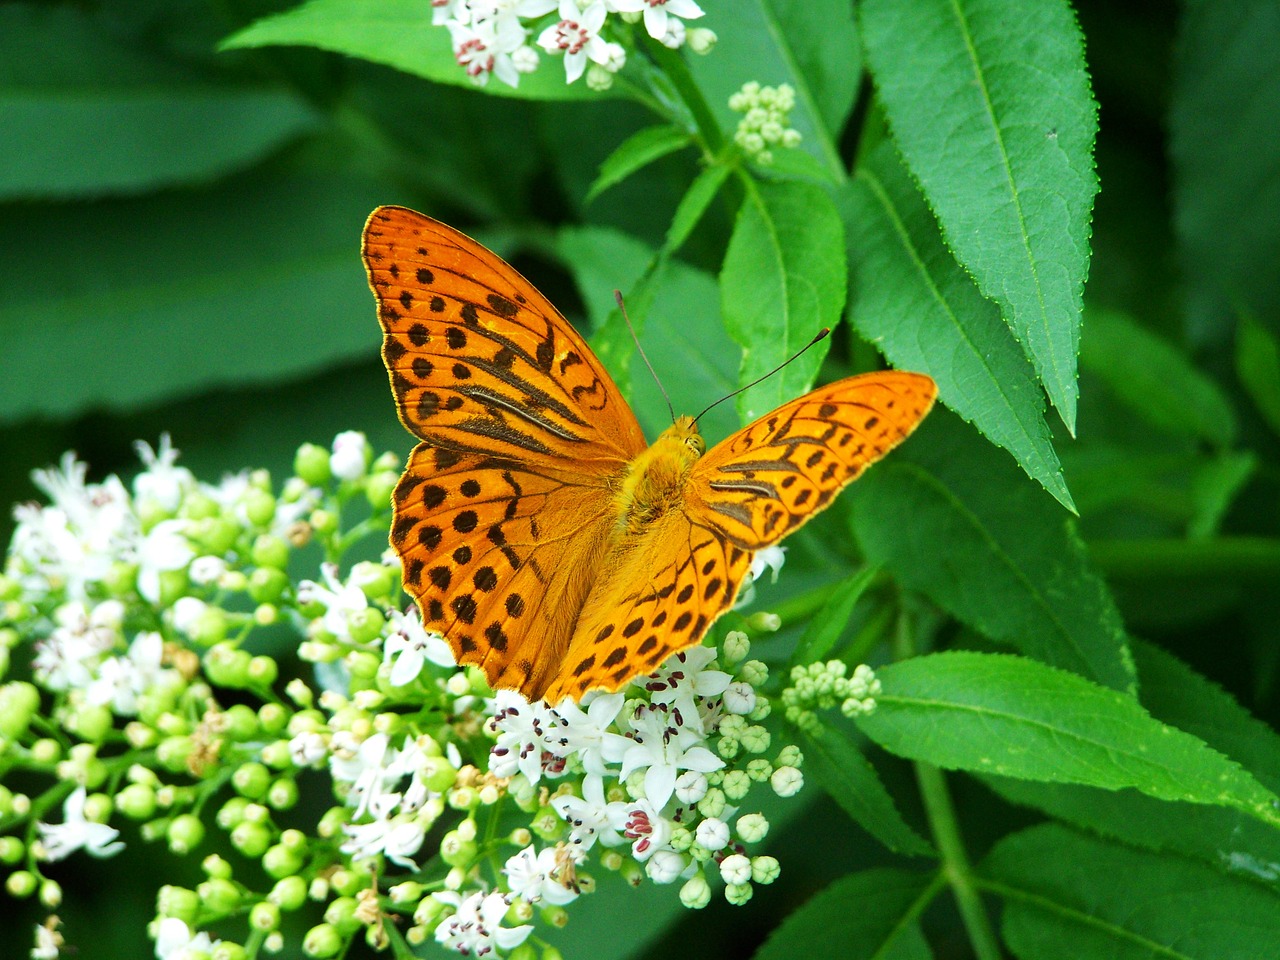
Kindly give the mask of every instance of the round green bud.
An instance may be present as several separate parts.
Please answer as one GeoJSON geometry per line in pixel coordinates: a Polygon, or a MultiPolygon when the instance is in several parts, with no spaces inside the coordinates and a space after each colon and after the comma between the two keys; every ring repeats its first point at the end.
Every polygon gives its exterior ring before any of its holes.
{"type": "Polygon", "coordinates": [[[91,743],[100,743],[114,727],[114,718],[110,708],[105,705],[92,705],[84,704],[77,708],[68,716],[66,725],[68,730],[74,733],[84,740],[91,743]]]}
{"type": "Polygon", "coordinates": [[[268,895],[268,901],[279,906],[282,911],[291,912],[301,908],[306,901],[308,889],[306,881],[301,877],[296,875],[282,878],[276,882],[268,895]]]}
{"type": "Polygon", "coordinates": [[[210,646],[221,643],[226,638],[228,631],[227,613],[219,607],[208,605],[192,622],[189,629],[189,635],[192,641],[202,646],[210,646]]]}
{"type": "Polygon", "coordinates": [[[255,539],[251,551],[251,562],[260,569],[272,569],[278,572],[283,571],[287,566],[290,554],[290,547],[281,537],[271,534],[262,534],[255,539]]]}
{"type": "Polygon", "coordinates": [[[173,773],[187,773],[187,759],[193,754],[195,749],[194,744],[190,737],[185,735],[168,737],[160,741],[156,748],[156,758],[163,769],[173,773]]]}
{"type": "Polygon", "coordinates": [[[724,792],[718,788],[711,788],[697,805],[697,809],[703,817],[714,818],[721,818],[727,805],[724,792]]]}
{"type": "Polygon", "coordinates": [[[351,638],[354,642],[362,644],[368,643],[378,638],[385,624],[385,618],[379,609],[372,607],[368,607],[362,610],[354,611],[347,615],[347,623],[351,638]]]}
{"type": "Polygon", "coordinates": [[[201,864],[202,870],[211,878],[230,880],[233,875],[233,869],[230,863],[222,857],[216,854],[210,854],[204,858],[201,864]]]}
{"type": "Polygon", "coordinates": [[[325,922],[330,924],[345,936],[351,936],[361,926],[361,922],[356,915],[358,904],[355,898],[350,896],[342,896],[331,901],[324,913],[325,922]]]}
{"type": "Polygon", "coordinates": [[[274,518],[276,507],[276,498],[266,490],[251,486],[244,494],[242,502],[244,514],[251,524],[258,527],[268,526],[274,518]]]}
{"type": "Polygon", "coordinates": [[[323,838],[332,838],[340,835],[348,820],[348,810],[343,807],[332,807],[321,818],[317,826],[317,835],[323,838]]]}
{"type": "Polygon", "coordinates": [[[541,960],[563,960],[563,954],[558,949],[548,946],[543,949],[541,956],[541,960]]]}
{"type": "Polygon", "coordinates": [[[329,450],[312,443],[304,443],[299,447],[294,460],[294,474],[311,486],[323,486],[329,482],[331,475],[329,450]]]}
{"type": "Polygon", "coordinates": [[[367,875],[353,870],[339,869],[331,875],[330,882],[333,889],[341,896],[351,898],[367,885],[367,875]]]}
{"type": "Polygon", "coordinates": [[[184,855],[199,846],[204,839],[205,829],[199,818],[193,814],[188,813],[177,816],[172,819],[166,832],[169,848],[175,854],[184,855]]]}
{"type": "Polygon", "coordinates": [[[156,912],[161,917],[172,917],[183,920],[190,926],[194,924],[194,920],[200,909],[200,898],[194,890],[171,885],[163,885],[157,893],[156,912]]]}
{"type": "Polygon", "coordinates": [[[365,482],[365,492],[367,500],[372,508],[376,511],[386,510],[390,507],[394,491],[399,480],[398,474],[391,471],[380,471],[370,475],[365,482]]]}
{"type": "Polygon", "coordinates": [[[42,738],[35,741],[31,748],[31,756],[37,763],[48,764],[59,762],[63,756],[61,743],[52,738],[42,738]]]}
{"type": "Polygon", "coordinates": [[[247,587],[250,598],[256,603],[268,603],[275,604],[281,599],[289,585],[289,577],[280,569],[267,566],[260,566],[249,575],[247,587]]]}
{"type": "Polygon", "coordinates": [[[11,866],[18,863],[26,854],[26,846],[21,839],[15,836],[0,837],[0,863],[11,866]]]}
{"type": "Polygon", "coordinates": [[[244,946],[225,940],[217,943],[210,954],[210,960],[247,960],[248,955],[244,946]]]}
{"type": "Polygon", "coordinates": [[[266,850],[262,857],[262,868],[273,880],[296,874],[303,866],[304,858],[294,851],[287,848],[280,844],[275,844],[266,850]]]}
{"type": "Polygon", "coordinates": [[[289,742],[285,740],[276,740],[263,746],[260,752],[261,761],[272,769],[281,770],[290,768],[293,763],[289,742]]]}
{"type": "Polygon", "coordinates": [[[258,713],[259,722],[264,732],[273,735],[281,733],[287,727],[289,719],[289,711],[279,703],[267,703],[259,708],[258,713]]]}
{"type": "Polygon", "coordinates": [[[236,544],[240,531],[239,525],[231,518],[219,515],[192,521],[188,531],[188,537],[200,550],[204,554],[220,557],[227,553],[236,544]]]}
{"type": "Polygon", "coordinates": [[[416,904],[425,896],[426,889],[423,884],[415,881],[404,881],[390,888],[388,894],[392,902],[398,905],[416,904]]]}
{"type": "Polygon", "coordinates": [[[229,643],[218,643],[206,652],[203,658],[203,663],[207,677],[217,685],[241,689],[247,685],[249,664],[251,657],[249,653],[229,643]]]}
{"type": "Polygon", "coordinates": [[[5,883],[6,892],[15,899],[26,899],[35,893],[38,883],[36,876],[32,872],[25,870],[19,870],[10,874],[5,883]]]}
{"type": "Polygon", "coordinates": [[[266,825],[251,821],[245,820],[236,825],[231,832],[230,838],[233,846],[243,855],[252,859],[256,859],[263,856],[270,845],[271,839],[271,831],[266,825]]]}
{"type": "Polygon", "coordinates": [[[205,911],[217,914],[227,914],[236,910],[240,905],[242,897],[239,889],[231,880],[212,878],[199,884],[196,889],[197,893],[202,899],[205,911]]]}
{"type": "Polygon", "coordinates": [[[223,732],[227,738],[239,742],[243,742],[256,738],[260,732],[258,714],[250,707],[244,704],[233,704],[222,714],[223,732]]]}
{"type": "Polygon", "coordinates": [[[278,677],[279,669],[275,659],[266,655],[256,655],[251,657],[248,663],[246,676],[249,685],[260,688],[269,687],[274,684],[278,677]]]}
{"type": "Polygon", "coordinates": [[[703,909],[710,903],[711,895],[711,889],[705,878],[699,873],[687,881],[682,887],[679,895],[682,903],[687,909],[703,909]]]}
{"type": "Polygon", "coordinates": [[[326,960],[337,955],[342,948],[344,939],[335,927],[327,923],[322,923],[310,929],[305,936],[302,945],[303,952],[309,957],[319,960],[326,960]]]}
{"type": "Polygon", "coordinates": [[[249,916],[249,924],[252,929],[262,932],[268,932],[278,928],[281,921],[281,909],[274,903],[267,901],[257,903],[251,908],[249,916]]]}
{"type": "Polygon", "coordinates": [[[231,830],[245,819],[245,811],[249,804],[248,800],[242,797],[233,797],[225,802],[216,815],[216,821],[219,827],[225,830],[231,830]]]}
{"type": "Polygon", "coordinates": [[[297,803],[299,799],[299,792],[295,779],[285,777],[273,781],[267,793],[266,802],[273,810],[285,810],[292,809],[297,803]]]}
{"type": "Polygon", "coordinates": [[[58,908],[62,901],[62,887],[55,881],[46,879],[40,884],[39,893],[39,901],[46,909],[53,910],[58,908]]]}
{"type": "Polygon", "coordinates": [[[507,954],[507,960],[538,960],[538,953],[535,947],[526,941],[507,954]]]}
{"type": "Polygon", "coordinates": [[[217,501],[207,494],[199,491],[190,491],[183,499],[179,509],[179,516],[187,519],[196,520],[219,516],[222,507],[217,501]]]}
{"type": "Polygon", "coordinates": [[[735,802],[742,800],[750,790],[751,780],[747,772],[743,770],[732,770],[727,772],[722,784],[722,788],[728,800],[735,802]]]}
{"type": "Polygon", "coordinates": [[[39,706],[40,700],[39,691],[33,684],[23,681],[14,681],[0,686],[0,736],[10,740],[16,740],[26,732],[39,706]]]}
{"type": "Polygon", "coordinates": [[[750,901],[753,895],[754,889],[751,883],[732,884],[727,884],[725,888],[725,898],[731,904],[737,906],[743,905],[750,901]]]}
{"type": "Polygon", "coordinates": [[[317,509],[310,515],[310,523],[315,532],[322,536],[330,536],[337,531],[339,524],[339,519],[336,513],[323,509],[317,509]]]}

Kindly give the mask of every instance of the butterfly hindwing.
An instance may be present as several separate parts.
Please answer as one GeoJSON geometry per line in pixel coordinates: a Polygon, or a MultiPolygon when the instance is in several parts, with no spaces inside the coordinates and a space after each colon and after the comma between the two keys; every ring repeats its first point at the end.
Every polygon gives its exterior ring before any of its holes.
{"type": "Polygon", "coordinates": [[[787,403],[717,444],[697,462],[690,474],[687,496],[689,510],[720,530],[728,540],[752,551],[777,542],[825,508],[836,494],[911,433],[931,407],[937,392],[933,380],[922,374],[888,371],[851,377],[823,387],[787,403]]]}

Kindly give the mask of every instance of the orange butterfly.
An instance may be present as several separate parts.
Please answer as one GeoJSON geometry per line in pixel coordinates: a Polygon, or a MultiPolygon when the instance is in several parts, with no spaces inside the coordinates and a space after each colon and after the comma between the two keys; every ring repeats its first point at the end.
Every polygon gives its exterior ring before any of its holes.
{"type": "Polygon", "coordinates": [[[391,543],[402,559],[404,588],[418,601],[424,624],[446,636],[459,663],[479,665],[494,688],[515,688],[531,700],[577,698],[594,687],[612,691],[701,639],[717,616],[731,608],[755,550],[776,543],[829,504],[834,495],[909,434],[931,408],[937,387],[925,374],[874,372],[842,380],[785,404],[707,451],[692,417],[680,416],[651,446],[606,370],[571,325],[532,285],[491,251],[450,227],[405,208],[384,205],[371,214],[363,234],[363,255],[384,333],[383,355],[402,422],[420,440],[395,491],[391,543]]]}

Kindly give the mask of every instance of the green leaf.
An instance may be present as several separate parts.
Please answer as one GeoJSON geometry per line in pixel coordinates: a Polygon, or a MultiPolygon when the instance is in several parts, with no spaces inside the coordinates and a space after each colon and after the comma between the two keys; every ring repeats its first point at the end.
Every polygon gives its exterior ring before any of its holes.
{"type": "MultiPolygon", "coordinates": [[[[728,334],[744,349],[738,383],[746,384],[769,372],[810,342],[821,328],[836,326],[847,291],[842,225],[829,195],[814,185],[799,183],[751,183],[738,217],[720,275],[722,309],[728,334]]],[[[809,390],[827,348],[823,343],[760,385],[739,396],[739,412],[744,424],[809,390]]]]}
{"type": "Polygon", "coordinates": [[[1083,957],[1105,957],[1109,960],[1258,960],[1280,941],[1280,897],[1251,882],[1228,877],[1197,863],[1130,849],[1084,836],[1056,825],[1040,825],[1003,839],[985,860],[980,871],[990,879],[982,885],[1004,898],[1002,932],[1016,956],[1038,960],[1078,960],[1083,957]]]}
{"type": "Polygon", "coordinates": [[[732,169],[726,164],[715,164],[704,169],[694,179],[679,203],[665,238],[664,249],[668,254],[673,254],[681,248],[701,219],[728,177],[732,169]]]}
{"type": "Polygon", "coordinates": [[[948,243],[984,295],[995,301],[1033,363],[1064,423],[1074,434],[1077,399],[1076,365],[1084,281],[1088,270],[1091,207],[1098,188],[1091,155],[1098,122],[1084,62],[1081,33],[1065,0],[1028,3],[1017,0],[869,0],[859,6],[867,57],[893,135],[937,216],[948,243]]]}
{"type": "Polygon", "coordinates": [[[1234,443],[1238,430],[1234,411],[1220,388],[1166,341],[1135,323],[1125,315],[1114,311],[1090,310],[1081,356],[1082,365],[1105,380],[1119,399],[1154,426],[1165,431],[1201,439],[1222,449],[1234,443]]]}
{"type": "Polygon", "coordinates": [[[1092,566],[1073,522],[1005,457],[945,411],[935,410],[903,448],[851,486],[854,531],[868,560],[883,565],[908,588],[922,592],[953,615],[993,639],[1014,645],[1026,654],[1124,691],[1134,688],[1120,617],[1105,585],[1092,566]]]}
{"type": "MultiPolygon", "coordinates": [[[[1009,801],[1033,807],[1094,832],[1156,850],[1169,850],[1198,859],[1218,869],[1280,887],[1280,835],[1273,828],[1237,811],[1224,808],[1162,802],[1130,790],[1104,791],[1085,787],[1017,781],[999,777],[983,777],[984,781],[1009,801]]],[[[1132,648],[1139,673],[1143,703],[1157,719],[1200,737],[1210,746],[1241,762],[1261,783],[1273,790],[1280,786],[1280,735],[1248,714],[1227,693],[1158,647],[1137,641],[1132,648]]]]}
{"type": "Polygon", "coordinates": [[[1224,516],[1240,492],[1256,472],[1257,458],[1251,451],[1236,453],[1226,452],[1203,463],[1193,477],[1191,490],[1194,512],[1188,527],[1188,537],[1194,539],[1208,538],[1216,534],[1224,516]]]}
{"type": "Polygon", "coordinates": [[[1276,176],[1276,131],[1280,125],[1280,61],[1274,54],[1280,46],[1280,8],[1271,0],[1223,0],[1188,4],[1181,19],[1168,123],[1173,174],[1174,225],[1180,243],[1179,258],[1188,287],[1187,312],[1192,330],[1223,329],[1234,314],[1250,313],[1274,335],[1280,334],[1280,273],[1275,266],[1275,251],[1280,248],[1280,196],[1276,176]]]}
{"type": "Polygon", "coordinates": [[[123,410],[229,385],[275,383],[353,357],[370,357],[381,339],[358,253],[359,228],[389,188],[376,179],[296,175],[242,180],[217,191],[187,193],[179,205],[166,196],[88,205],[56,205],[40,211],[41,230],[32,230],[31,212],[17,207],[0,212],[0,240],[7,252],[0,264],[0,288],[9,292],[0,310],[0,422],[33,417],[64,417],[93,408],[123,410]]]}
{"type": "MultiPolygon", "coordinates": [[[[639,336],[678,413],[697,410],[734,389],[739,350],[727,336],[717,316],[718,290],[714,279],[705,272],[676,261],[668,261],[649,285],[653,300],[641,317],[631,316],[639,325],[639,336]]],[[[608,368],[622,382],[618,366],[633,353],[634,346],[614,302],[613,289],[632,290],[653,261],[654,250],[626,233],[602,228],[582,228],[559,231],[557,246],[574,275],[596,332],[590,341],[608,368]]],[[[650,437],[670,425],[670,416],[660,390],[639,361],[635,361],[636,376],[628,377],[636,415],[650,437]]],[[[736,418],[726,404],[708,413],[700,423],[709,441],[736,429],[736,418]]],[[[629,314],[634,308],[631,298],[627,298],[629,314]]]]}
{"type": "Polygon", "coordinates": [[[1274,335],[1247,315],[1240,318],[1237,330],[1235,363],[1237,376],[1252,398],[1254,403],[1273,431],[1280,435],[1280,343],[1274,335]]]}
{"type": "MultiPolygon", "coordinates": [[[[440,83],[471,87],[475,86],[454,58],[450,34],[444,26],[432,26],[430,6],[414,0],[380,0],[374,8],[365,0],[309,0],[301,6],[259,20],[227,38],[220,47],[225,50],[294,45],[314,47],[378,63],[440,83]]],[[[487,94],[535,100],[563,100],[596,99],[619,94],[590,91],[583,80],[567,85],[563,65],[558,59],[544,56],[536,72],[520,76],[518,87],[513,88],[493,77],[485,87],[487,94]]]]}
{"type": "Polygon", "coordinates": [[[878,573],[877,567],[868,566],[836,584],[822,608],[809,622],[797,645],[790,661],[794,664],[805,664],[820,661],[833,650],[847,627],[857,602],[878,573]]]}
{"type": "Polygon", "coordinates": [[[905,822],[873,766],[843,731],[829,727],[820,727],[816,733],[804,734],[806,770],[815,774],[824,789],[848,816],[893,851],[906,855],[935,856],[931,845],[905,822]]]}
{"type": "Polygon", "coordinates": [[[159,59],[145,57],[120,41],[97,19],[68,8],[0,7],[0,141],[0,199],[97,197],[142,192],[184,183],[208,181],[249,166],[320,124],[320,115],[299,96],[287,90],[256,84],[233,85],[192,70],[167,66],[159,59]]]}
{"type": "Polygon", "coordinates": [[[939,235],[937,224],[889,143],[883,143],[840,194],[851,265],[851,320],[865,339],[875,344],[896,367],[925,370],[938,382],[941,400],[995,443],[1007,449],[1026,472],[1069,509],[1075,509],[1044,419],[1044,398],[1027,359],[993,304],[980,294],[969,275],[955,261],[939,235]]]}
{"type": "Polygon", "coordinates": [[[662,157],[675,152],[691,144],[692,140],[687,132],[671,125],[656,125],[639,130],[622,143],[601,165],[599,175],[587,192],[585,202],[589,202],[600,193],[623,180],[640,169],[662,157]]]}
{"type": "Polygon", "coordinates": [[[874,712],[857,720],[861,730],[891,753],[948,769],[959,769],[1036,781],[1075,783],[1113,790],[1130,787],[1156,798],[1232,808],[1273,826],[1280,826],[1279,799],[1237,764],[1195,737],[1152,718],[1132,697],[1025,658],[967,652],[949,652],[919,657],[884,667],[876,672],[884,688],[874,712]]]}
{"type": "Polygon", "coordinates": [[[797,72],[803,78],[815,112],[832,137],[838,138],[855,100],[862,72],[861,47],[851,6],[843,0],[769,0],[778,41],[787,45],[797,72]]]}
{"type": "Polygon", "coordinates": [[[790,0],[789,5],[776,0],[714,0],[703,5],[708,15],[702,23],[715,30],[718,40],[711,55],[689,57],[688,67],[727,140],[742,117],[728,108],[729,97],[750,80],[772,87],[787,82],[796,91],[796,105],[791,114],[791,126],[802,134],[799,149],[811,154],[827,172],[828,178],[842,178],[845,169],[836,144],[841,130],[827,118],[840,111],[840,104],[848,97],[847,86],[859,77],[859,54],[850,6],[842,0],[813,0],[814,12],[795,8],[805,0],[790,0]],[[816,19],[823,22],[819,34],[807,35],[790,32],[790,24],[809,23],[816,19]],[[835,79],[832,66],[842,55],[850,73],[835,79]]]}
{"type": "Polygon", "coordinates": [[[846,875],[812,897],[783,921],[753,956],[753,960],[788,960],[792,958],[833,956],[833,945],[838,945],[838,955],[845,960],[928,960],[932,955],[919,926],[919,916],[929,900],[931,877],[885,867],[846,875]]]}

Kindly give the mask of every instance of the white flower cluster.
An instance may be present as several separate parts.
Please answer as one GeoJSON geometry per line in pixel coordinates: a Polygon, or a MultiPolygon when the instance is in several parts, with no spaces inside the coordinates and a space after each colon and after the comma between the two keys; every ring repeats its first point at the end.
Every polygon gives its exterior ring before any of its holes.
{"type": "Polygon", "coordinates": [[[790,113],[795,105],[795,90],[787,84],[781,84],[777,88],[761,86],[758,82],[750,81],[729,98],[729,106],[733,111],[744,114],[735,132],[734,141],[749,157],[759,163],[767,165],[773,162],[772,147],[794,148],[801,142],[801,134],[796,129],[789,127],[790,113]]]}
{"type": "Polygon", "coordinates": [[[846,676],[848,666],[841,660],[832,660],[825,663],[815,663],[793,667],[790,674],[791,685],[783,690],[781,696],[787,721],[800,729],[812,731],[820,724],[815,711],[840,705],[842,713],[849,718],[870,714],[876,709],[876,698],[882,691],[881,683],[870,666],[863,664],[857,666],[851,676],[846,676]]]}
{"type": "Polygon", "coordinates": [[[688,42],[703,53],[715,42],[710,30],[688,31],[683,20],[700,18],[704,13],[694,0],[432,0],[433,22],[450,30],[455,58],[475,84],[484,85],[492,74],[513,88],[518,85],[520,74],[533,72],[539,64],[539,48],[548,55],[563,56],[568,84],[585,75],[592,89],[608,89],[614,75],[626,64],[627,50],[617,37],[624,36],[610,23],[610,14],[617,14],[625,22],[642,21],[649,36],[674,50],[688,42]]]}

